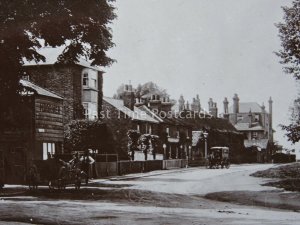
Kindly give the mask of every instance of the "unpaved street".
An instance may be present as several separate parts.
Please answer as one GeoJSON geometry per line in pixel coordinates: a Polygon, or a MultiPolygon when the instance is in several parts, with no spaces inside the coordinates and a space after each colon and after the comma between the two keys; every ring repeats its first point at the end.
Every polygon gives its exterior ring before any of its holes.
{"type": "Polygon", "coordinates": [[[24,196],[2,198],[0,202],[0,223],[5,224],[131,224],[233,224],[241,225],[246,224],[276,224],[280,225],[297,224],[300,220],[300,213],[294,211],[263,207],[252,204],[244,205],[215,201],[204,198],[205,195],[213,192],[230,191],[250,191],[254,192],[261,191],[274,191],[275,188],[260,186],[265,181],[260,178],[248,177],[252,172],[268,168],[273,165],[243,165],[241,166],[233,166],[229,169],[210,170],[202,168],[196,168],[172,171],[158,171],[147,174],[132,175],[110,180],[96,180],[89,186],[77,192],[73,190],[67,190],[63,193],[49,193],[47,189],[42,189],[35,193],[28,193],[24,196]]]}

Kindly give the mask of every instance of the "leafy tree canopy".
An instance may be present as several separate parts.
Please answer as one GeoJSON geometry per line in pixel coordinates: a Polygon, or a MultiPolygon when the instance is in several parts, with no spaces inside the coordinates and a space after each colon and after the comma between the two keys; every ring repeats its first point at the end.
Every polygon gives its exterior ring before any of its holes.
{"type": "MultiPolygon", "coordinates": [[[[142,85],[140,83],[133,91],[135,92],[135,96],[137,97],[141,97],[148,94],[157,94],[161,96],[162,97],[168,97],[169,95],[166,90],[157,85],[156,83],[152,82],[148,82],[142,85]]],[[[123,84],[119,86],[114,97],[119,99],[121,98],[123,94],[125,89],[125,85],[123,84]]]]}
{"type": "Polygon", "coordinates": [[[287,131],[286,135],[289,141],[290,141],[293,143],[295,143],[299,141],[300,139],[300,98],[298,97],[295,101],[294,99],[294,103],[290,110],[291,112],[291,123],[288,125],[281,125],[282,129],[286,131],[287,131]]]}
{"type": "MultiPolygon", "coordinates": [[[[275,54],[281,58],[280,64],[281,62],[284,66],[284,71],[288,74],[290,74],[294,76],[296,80],[300,80],[300,0],[294,0],[290,7],[282,7],[284,14],[283,22],[276,25],[279,30],[279,35],[281,42],[281,49],[275,54]]],[[[294,104],[291,108],[291,125],[282,125],[283,130],[287,131],[286,136],[287,134],[288,139],[294,143],[298,142],[300,139],[300,96],[294,102],[294,104]]]]}
{"type": "Polygon", "coordinates": [[[37,50],[43,47],[55,47],[64,46],[64,50],[57,60],[61,63],[76,63],[80,57],[84,57],[88,59],[92,65],[106,66],[111,64],[114,61],[106,55],[106,51],[113,46],[111,31],[108,26],[116,16],[114,13],[114,8],[111,3],[115,0],[21,0],[2,0],[0,3],[0,69],[1,73],[0,78],[0,102],[3,103],[12,96],[16,96],[17,91],[19,87],[19,79],[23,74],[23,68],[24,60],[33,61],[45,61],[45,56],[41,55],[37,50]]]}
{"type": "Polygon", "coordinates": [[[280,51],[275,53],[281,58],[281,63],[284,64],[284,71],[289,74],[292,74],[296,79],[300,79],[300,34],[299,36],[300,28],[300,0],[294,0],[291,7],[282,7],[284,12],[284,17],[283,20],[285,21],[276,25],[279,30],[279,35],[281,42],[281,47],[280,51]]]}

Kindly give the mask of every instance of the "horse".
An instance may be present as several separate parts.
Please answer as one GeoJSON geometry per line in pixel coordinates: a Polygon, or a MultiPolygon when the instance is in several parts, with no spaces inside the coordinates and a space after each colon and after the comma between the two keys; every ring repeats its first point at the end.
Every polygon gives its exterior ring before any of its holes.
{"type": "Polygon", "coordinates": [[[37,190],[38,188],[39,176],[36,165],[31,165],[29,168],[27,178],[28,183],[30,191],[31,190],[37,190]]]}

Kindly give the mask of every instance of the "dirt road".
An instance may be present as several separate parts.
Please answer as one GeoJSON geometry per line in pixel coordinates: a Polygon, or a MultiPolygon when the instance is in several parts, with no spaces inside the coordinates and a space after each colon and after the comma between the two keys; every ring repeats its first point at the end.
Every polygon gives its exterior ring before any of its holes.
{"type": "Polygon", "coordinates": [[[119,224],[123,225],[130,224],[211,224],[235,224],[239,225],[248,224],[263,224],[282,225],[297,224],[300,220],[300,213],[294,211],[269,208],[254,205],[244,205],[215,201],[204,198],[207,194],[214,192],[239,192],[241,198],[247,198],[248,195],[240,194],[245,192],[272,191],[277,190],[273,188],[260,186],[264,181],[260,178],[249,177],[249,173],[271,167],[273,165],[244,165],[240,166],[234,166],[227,170],[210,170],[199,168],[184,170],[178,170],[171,173],[159,174],[161,172],[154,172],[149,176],[131,175],[121,180],[95,180],[92,185],[77,192],[73,190],[67,190],[63,193],[49,193],[47,189],[43,189],[35,193],[31,193],[24,196],[1,198],[0,203],[0,224],[119,224]]]}

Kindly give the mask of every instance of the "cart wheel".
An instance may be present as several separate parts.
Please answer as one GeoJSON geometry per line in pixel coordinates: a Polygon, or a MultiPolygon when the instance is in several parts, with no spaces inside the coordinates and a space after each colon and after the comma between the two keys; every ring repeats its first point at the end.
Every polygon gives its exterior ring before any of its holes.
{"type": "Polygon", "coordinates": [[[229,169],[230,165],[230,163],[227,163],[226,166],[227,169],[229,169]]]}
{"type": "Polygon", "coordinates": [[[77,181],[76,183],[75,181],[75,189],[78,190],[80,189],[81,185],[81,181],[77,181]]]}

